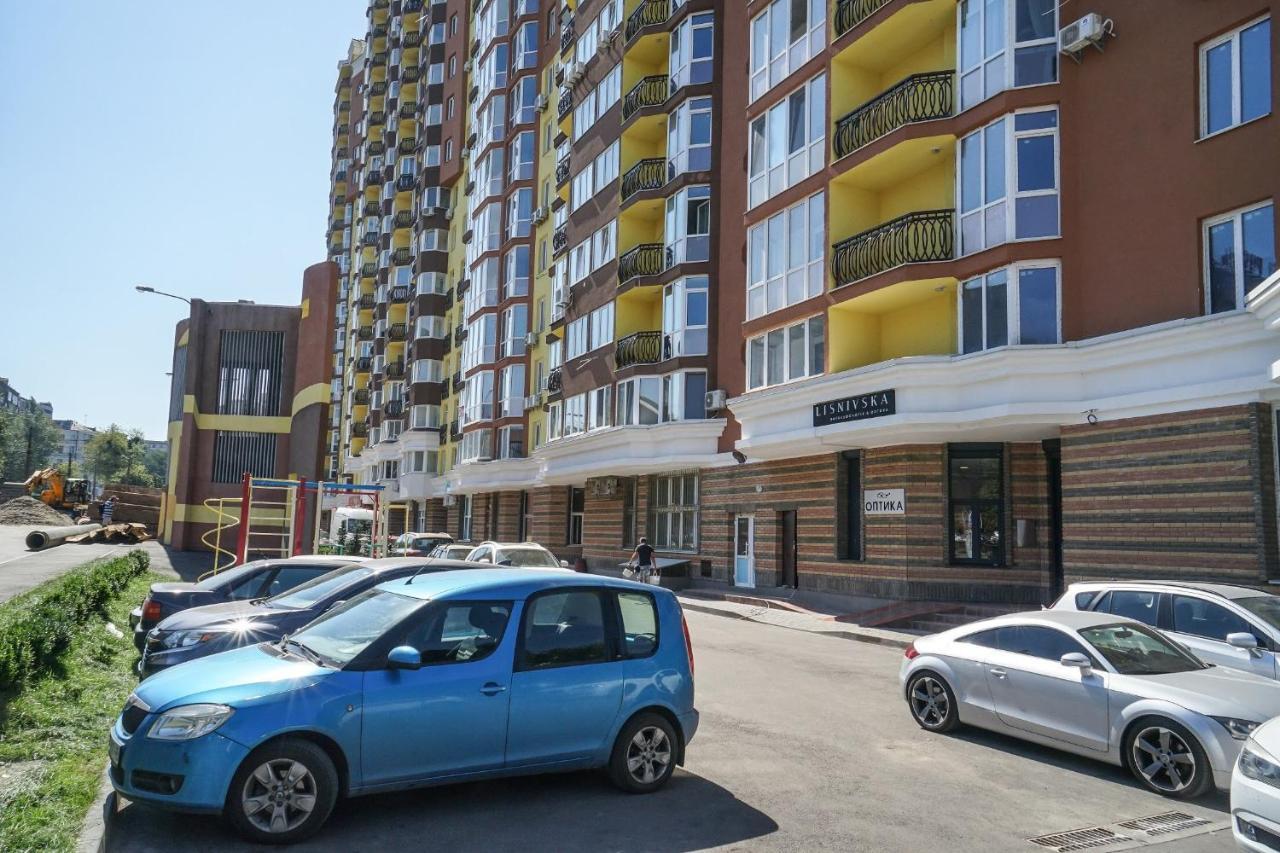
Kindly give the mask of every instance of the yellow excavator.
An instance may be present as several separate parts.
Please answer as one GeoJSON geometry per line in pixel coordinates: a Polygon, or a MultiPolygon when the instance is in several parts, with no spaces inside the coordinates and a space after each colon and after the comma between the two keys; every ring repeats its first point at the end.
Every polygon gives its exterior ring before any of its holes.
{"type": "Polygon", "coordinates": [[[81,478],[68,479],[64,474],[55,468],[46,468],[33,473],[24,483],[28,495],[55,509],[64,510],[74,510],[88,506],[88,481],[81,478]]]}

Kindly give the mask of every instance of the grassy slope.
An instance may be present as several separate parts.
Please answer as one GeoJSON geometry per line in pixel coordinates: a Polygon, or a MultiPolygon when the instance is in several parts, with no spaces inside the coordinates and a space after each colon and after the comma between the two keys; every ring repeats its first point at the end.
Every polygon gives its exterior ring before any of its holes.
{"type": "Polygon", "coordinates": [[[132,668],[137,657],[128,628],[128,612],[144,597],[150,584],[165,579],[157,575],[147,573],[133,580],[127,590],[108,606],[108,618],[126,635],[121,639],[108,631],[101,616],[84,627],[61,659],[61,671],[39,678],[14,693],[0,696],[0,763],[40,761],[31,785],[15,785],[9,797],[2,793],[6,780],[0,778],[0,851],[73,850],[84,817],[101,784],[106,757],[106,733],[136,681],[132,668]]]}

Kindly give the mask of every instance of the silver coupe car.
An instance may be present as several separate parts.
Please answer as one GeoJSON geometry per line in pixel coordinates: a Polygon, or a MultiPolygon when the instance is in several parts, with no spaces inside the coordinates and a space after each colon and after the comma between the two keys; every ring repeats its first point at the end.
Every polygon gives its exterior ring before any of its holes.
{"type": "Polygon", "coordinates": [[[965,723],[1129,768],[1138,780],[1151,791],[1176,798],[1193,798],[1215,787],[1229,789],[1232,768],[1244,740],[1258,724],[1280,715],[1280,683],[1245,672],[1208,665],[1155,629],[1133,620],[1105,613],[1066,611],[1042,611],[1013,614],[976,622],[917,640],[907,648],[900,675],[904,697],[917,723],[928,731],[945,732],[965,723]]]}

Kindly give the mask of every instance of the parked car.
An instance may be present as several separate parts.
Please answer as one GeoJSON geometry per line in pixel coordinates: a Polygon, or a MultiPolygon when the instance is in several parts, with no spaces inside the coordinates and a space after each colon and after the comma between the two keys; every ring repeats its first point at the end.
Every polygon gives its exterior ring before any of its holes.
{"type": "Polygon", "coordinates": [[[1129,768],[1144,788],[1176,798],[1192,798],[1214,787],[1226,788],[1242,742],[1257,725],[1280,714],[1280,683],[1227,667],[1210,667],[1157,630],[1137,621],[1103,613],[1044,610],[987,619],[916,640],[906,650],[900,673],[903,695],[917,724],[929,731],[945,732],[965,723],[1129,768]]]}
{"type": "Polygon", "coordinates": [[[1052,607],[1059,610],[1085,610],[1129,617],[1160,629],[1206,662],[1247,671],[1273,679],[1280,677],[1277,667],[1277,652],[1280,648],[1280,597],[1251,587],[1220,584],[1151,581],[1147,582],[1093,582],[1072,584],[1052,607]]]}
{"type": "Polygon", "coordinates": [[[389,551],[389,556],[428,556],[436,547],[453,542],[453,538],[445,533],[403,533],[394,540],[389,551]]]}
{"type": "Polygon", "coordinates": [[[568,568],[568,562],[559,560],[548,550],[542,546],[532,542],[516,543],[504,543],[488,541],[480,543],[464,558],[469,562],[479,562],[518,568],[568,568]]]}
{"type": "Polygon", "coordinates": [[[1232,775],[1230,794],[1230,803],[1233,833],[1239,849],[1269,853],[1280,848],[1280,746],[1280,720],[1272,720],[1260,726],[1246,739],[1232,775]]]}
{"type": "Polygon", "coordinates": [[[414,574],[478,568],[474,563],[418,558],[383,558],[349,565],[333,570],[278,596],[192,608],[165,619],[148,633],[138,670],[145,677],[169,667],[226,650],[267,641],[274,641],[298,629],[342,601],[348,600],[381,582],[414,574]]]}
{"type": "Polygon", "coordinates": [[[474,543],[455,543],[437,545],[430,553],[429,556],[440,559],[449,559],[464,560],[471,552],[475,547],[474,543]]]}
{"type": "Polygon", "coordinates": [[[335,608],[281,642],[255,644],[160,673],[137,686],[109,734],[110,779],[126,798],[179,810],[222,813],[244,836],[254,841],[291,842],[310,836],[325,822],[337,797],[498,776],[604,767],[623,791],[648,794],[666,784],[697,730],[691,642],[679,603],[669,591],[621,580],[547,571],[499,570],[443,573],[384,582],[335,608]]]}
{"type": "Polygon", "coordinates": [[[145,645],[147,633],[165,618],[185,609],[230,601],[244,601],[277,595],[339,567],[361,561],[366,558],[346,556],[307,555],[292,558],[256,560],[212,574],[195,583],[167,582],[152,584],[142,604],[129,614],[135,646],[141,651],[145,645]]]}

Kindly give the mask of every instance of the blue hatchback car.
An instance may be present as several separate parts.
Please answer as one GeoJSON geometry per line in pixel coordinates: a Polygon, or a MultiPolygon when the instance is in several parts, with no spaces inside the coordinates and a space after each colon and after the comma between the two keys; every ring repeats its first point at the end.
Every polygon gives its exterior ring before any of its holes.
{"type": "Polygon", "coordinates": [[[110,732],[110,776],[117,791],[131,799],[184,811],[221,813],[250,841],[289,843],[318,831],[339,797],[488,777],[603,767],[625,792],[648,793],[666,784],[696,731],[692,649],[678,600],[665,589],[625,581],[553,571],[496,569],[482,572],[447,572],[385,582],[330,611],[284,640],[224,652],[163,671],[139,685],[110,732]]]}

